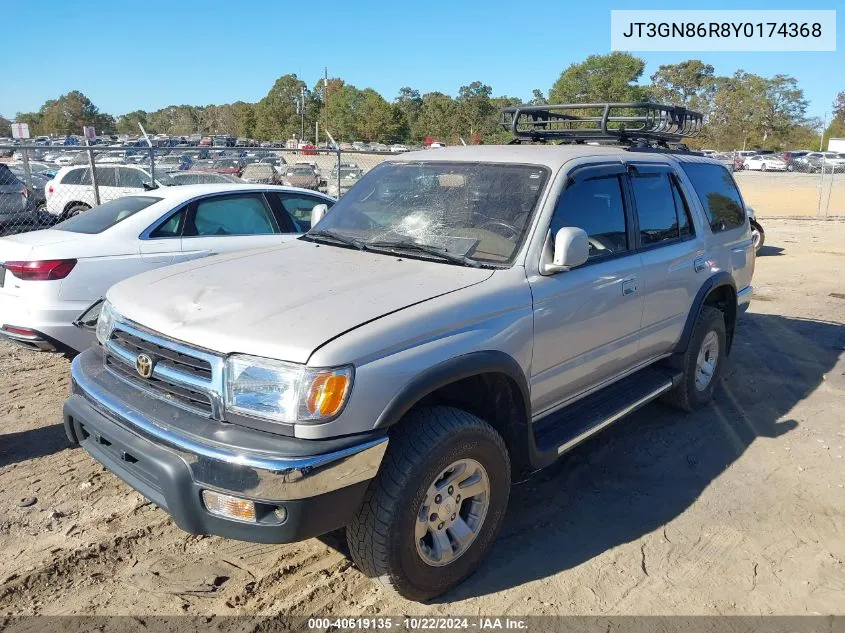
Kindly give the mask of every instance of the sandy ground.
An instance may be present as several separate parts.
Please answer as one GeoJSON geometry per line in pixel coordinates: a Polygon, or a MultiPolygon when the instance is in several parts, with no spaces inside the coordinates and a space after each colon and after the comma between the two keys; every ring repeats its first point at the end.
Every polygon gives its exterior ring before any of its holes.
{"type": "Polygon", "coordinates": [[[294,545],[268,546],[186,535],[166,516],[65,440],[59,421],[62,401],[68,390],[68,360],[0,344],[0,614],[457,614],[768,614],[845,613],[845,411],[842,406],[845,389],[845,223],[772,220],[766,223],[768,245],[757,263],[755,301],[742,323],[724,379],[712,407],[687,416],[653,404],[576,449],[552,468],[513,488],[508,518],[490,557],[476,574],[457,590],[430,605],[409,603],[389,595],[357,571],[344,554],[335,535],[294,545]],[[31,506],[19,507],[26,497],[36,498],[31,506]]]}
{"type": "Polygon", "coordinates": [[[810,174],[806,173],[780,172],[739,171],[734,174],[746,202],[754,208],[760,217],[799,217],[816,218],[845,217],[845,173],[810,174]]]}

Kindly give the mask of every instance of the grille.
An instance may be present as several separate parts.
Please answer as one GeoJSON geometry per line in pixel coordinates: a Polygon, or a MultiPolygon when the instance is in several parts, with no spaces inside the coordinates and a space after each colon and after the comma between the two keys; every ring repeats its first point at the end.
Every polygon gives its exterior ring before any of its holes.
{"type": "Polygon", "coordinates": [[[159,365],[206,380],[210,381],[212,377],[211,363],[206,360],[199,359],[164,346],[121,330],[115,330],[111,338],[116,344],[129,351],[135,356],[141,353],[145,353],[156,360],[159,365]]]}
{"type": "Polygon", "coordinates": [[[219,419],[220,415],[220,388],[217,384],[220,376],[219,366],[222,360],[206,352],[193,349],[165,338],[122,323],[117,323],[106,346],[104,362],[107,369],[125,381],[170,403],[198,414],[219,419]],[[144,353],[154,361],[153,374],[147,379],[138,374],[135,364],[137,356],[144,353]]]}

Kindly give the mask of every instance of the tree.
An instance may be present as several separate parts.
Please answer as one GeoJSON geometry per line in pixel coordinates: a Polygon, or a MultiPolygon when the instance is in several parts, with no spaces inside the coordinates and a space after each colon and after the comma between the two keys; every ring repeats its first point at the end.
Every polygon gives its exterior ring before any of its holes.
{"type": "Polygon", "coordinates": [[[400,112],[394,110],[382,96],[370,87],[360,92],[360,97],[357,103],[357,107],[354,113],[357,121],[356,130],[359,139],[366,142],[380,141],[385,142],[392,142],[399,140],[397,132],[402,125],[396,114],[400,112]]]}
{"type": "Polygon", "coordinates": [[[301,96],[303,89],[308,94],[307,85],[294,74],[288,74],[278,78],[268,93],[255,107],[255,134],[262,138],[288,139],[300,136],[300,118],[297,108],[297,103],[301,96]]]}
{"type": "Polygon", "coordinates": [[[140,132],[139,123],[149,132],[147,117],[147,112],[142,110],[137,110],[117,117],[116,126],[117,133],[124,134],[137,134],[140,132]]]}
{"type": "Polygon", "coordinates": [[[11,121],[0,115],[0,136],[5,136],[7,137],[11,135],[11,121]]]}
{"type": "Polygon", "coordinates": [[[256,108],[255,104],[239,101],[231,105],[235,126],[235,134],[242,137],[253,138],[256,134],[256,108]]]}
{"type": "MultiPolygon", "coordinates": [[[[406,129],[405,136],[412,135],[421,111],[422,105],[422,99],[419,91],[408,87],[402,87],[393,104],[395,108],[404,120],[406,129]]],[[[419,138],[414,140],[420,141],[423,139],[419,138]]]]}
{"type": "Polygon", "coordinates": [[[627,102],[644,100],[648,91],[634,83],[643,75],[645,64],[643,60],[628,53],[615,51],[607,55],[591,55],[583,62],[572,64],[564,70],[549,92],[549,103],[627,102]]]}
{"type": "Polygon", "coordinates": [[[89,98],[79,91],[72,91],[54,100],[49,100],[45,102],[37,113],[18,113],[17,122],[30,123],[30,134],[81,134],[83,126],[94,126],[98,133],[112,133],[116,127],[114,119],[111,115],[100,113],[97,107],[91,102],[89,98]]]}
{"type": "Polygon", "coordinates": [[[453,131],[461,137],[468,138],[477,133],[482,137],[495,131],[497,114],[491,101],[492,87],[475,80],[471,84],[460,87],[456,105],[455,119],[453,127],[453,131]]]}
{"type": "Polygon", "coordinates": [[[453,139],[453,124],[457,108],[452,98],[440,92],[432,92],[422,95],[420,111],[415,128],[412,132],[412,137],[421,139],[429,136],[444,140],[453,139]]]}
{"type": "Polygon", "coordinates": [[[529,102],[529,105],[544,105],[549,104],[543,93],[540,89],[535,88],[532,92],[532,98],[529,102]]]}
{"type": "Polygon", "coordinates": [[[699,60],[688,60],[677,64],[667,65],[661,65],[651,77],[651,84],[650,89],[651,95],[657,102],[685,106],[705,113],[708,112],[716,85],[713,65],[705,64],[699,60]]]}

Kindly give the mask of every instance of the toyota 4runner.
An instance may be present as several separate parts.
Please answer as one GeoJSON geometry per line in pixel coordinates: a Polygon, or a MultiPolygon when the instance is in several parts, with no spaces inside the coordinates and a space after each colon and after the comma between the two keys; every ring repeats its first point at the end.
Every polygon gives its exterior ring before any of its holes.
{"type": "Polygon", "coordinates": [[[688,411],[709,402],[731,347],[738,316],[749,304],[754,254],[745,204],[731,175],[718,161],[666,146],[701,119],[694,112],[651,104],[620,104],[590,117],[568,106],[527,107],[505,111],[518,142],[504,146],[457,147],[396,155],[367,173],[321,220],[300,238],[277,247],[229,254],[160,269],[124,281],[110,289],[96,325],[99,345],[77,356],[72,365],[72,394],[63,407],[66,433],[102,464],[171,515],[183,530],[267,543],[298,541],[344,527],[352,557],[360,569],[409,599],[425,600],[450,589],[471,573],[492,546],[505,514],[513,478],[547,466],[580,442],[657,397],[688,411]],[[617,146],[578,143],[583,140],[615,141],[617,146]],[[647,110],[640,119],[627,113],[635,106],[647,110]],[[572,129],[572,119],[593,130],[572,129]]]}

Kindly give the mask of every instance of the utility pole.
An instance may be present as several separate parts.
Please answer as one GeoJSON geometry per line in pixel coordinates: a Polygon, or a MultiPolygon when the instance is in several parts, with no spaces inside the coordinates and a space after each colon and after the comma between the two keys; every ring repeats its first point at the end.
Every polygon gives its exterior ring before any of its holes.
{"type": "Polygon", "coordinates": [[[329,129],[330,129],[328,117],[328,76],[327,67],[324,67],[324,84],[323,99],[325,111],[325,130],[328,136],[329,129]]]}
{"type": "Polygon", "coordinates": [[[305,87],[301,85],[300,104],[301,128],[301,133],[300,138],[303,142],[305,139],[305,128],[304,124],[305,118],[305,87]]]}

